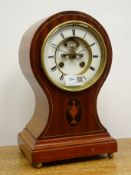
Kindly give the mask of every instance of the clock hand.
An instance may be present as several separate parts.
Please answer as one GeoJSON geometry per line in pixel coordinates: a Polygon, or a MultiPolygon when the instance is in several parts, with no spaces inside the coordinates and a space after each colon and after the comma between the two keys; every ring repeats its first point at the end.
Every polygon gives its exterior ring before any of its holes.
{"type": "Polygon", "coordinates": [[[70,59],[75,59],[77,55],[81,58],[83,57],[83,54],[77,53],[68,53],[66,54],[62,54],[60,55],[64,58],[67,56],[69,56],[70,59]]]}
{"type": "Polygon", "coordinates": [[[69,53],[63,50],[58,50],[63,52],[65,53],[60,55],[64,58],[67,56],[69,56],[70,59],[75,59],[76,57],[76,53],[75,52],[71,52],[69,53]]]}
{"type": "Polygon", "coordinates": [[[78,55],[83,51],[85,51],[87,50],[83,48],[82,50],[75,54],[78,55]]]}
{"type": "Polygon", "coordinates": [[[83,54],[79,54],[83,51],[87,51],[83,49],[77,53],[73,52],[69,53],[63,50],[59,49],[59,51],[61,51],[65,53],[66,54],[61,54],[61,55],[64,59],[67,55],[68,56],[73,59],[76,58],[77,54],[81,59],[83,56],[83,54]]]}
{"type": "Polygon", "coordinates": [[[81,58],[83,57],[83,54],[77,53],[76,55],[80,56],[78,57],[81,58]]]}
{"type": "Polygon", "coordinates": [[[71,55],[67,52],[63,50],[60,49],[58,50],[65,53],[61,54],[62,59],[63,58],[67,58],[65,57],[71,55]]]}
{"type": "Polygon", "coordinates": [[[69,55],[69,53],[63,50],[59,49],[59,51],[61,51],[65,53],[67,54],[65,55],[69,55]]]}
{"type": "Polygon", "coordinates": [[[81,59],[83,56],[84,55],[80,52],[87,51],[83,48],[82,50],[77,53],[76,52],[76,57],[78,55],[81,59]]]}

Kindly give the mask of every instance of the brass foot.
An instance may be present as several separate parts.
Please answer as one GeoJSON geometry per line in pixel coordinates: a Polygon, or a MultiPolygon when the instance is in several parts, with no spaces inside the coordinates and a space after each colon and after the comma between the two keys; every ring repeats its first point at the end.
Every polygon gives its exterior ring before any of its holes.
{"type": "Polygon", "coordinates": [[[112,153],[108,153],[108,157],[111,158],[115,157],[114,156],[114,154],[112,153]]]}
{"type": "Polygon", "coordinates": [[[42,167],[42,163],[40,162],[34,162],[33,164],[35,168],[39,168],[38,169],[42,167]]]}

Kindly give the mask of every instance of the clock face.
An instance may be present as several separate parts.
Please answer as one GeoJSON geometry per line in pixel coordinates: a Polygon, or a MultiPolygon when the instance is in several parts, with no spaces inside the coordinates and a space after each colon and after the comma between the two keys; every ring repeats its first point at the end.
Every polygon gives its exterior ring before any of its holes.
{"type": "Polygon", "coordinates": [[[85,89],[89,87],[95,83],[100,77],[105,67],[107,59],[106,52],[106,48],[102,37],[96,29],[92,26],[80,21],[68,21],[70,22],[63,23],[57,26],[49,33],[44,41],[42,46],[41,53],[42,66],[44,71],[48,78],[53,84],[62,89],[69,91],[80,91],[85,89]]]}

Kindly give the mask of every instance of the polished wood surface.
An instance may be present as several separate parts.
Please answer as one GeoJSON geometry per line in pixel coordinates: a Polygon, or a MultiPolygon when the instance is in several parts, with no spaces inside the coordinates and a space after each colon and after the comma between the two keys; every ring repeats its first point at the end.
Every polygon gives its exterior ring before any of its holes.
{"type": "Polygon", "coordinates": [[[20,65],[24,75],[30,84],[34,92],[35,96],[36,103],[35,107],[35,111],[32,118],[23,131],[18,135],[18,141],[20,148],[31,162],[47,162],[66,159],[82,157],[106,153],[112,153],[117,151],[117,145],[115,139],[111,138],[110,135],[106,129],[101,123],[99,119],[96,107],[97,97],[101,87],[105,80],[109,72],[111,66],[112,56],[112,50],[109,38],[105,30],[100,23],[90,16],[82,12],[70,11],[58,13],[48,18],[47,20],[38,22],[38,23],[30,28],[25,34],[21,42],[19,55],[20,65]],[[70,21],[71,20],[77,20],[82,21],[86,23],[95,27],[98,31],[102,37],[106,48],[107,48],[107,60],[104,71],[98,81],[89,88],[79,92],[70,92],[62,90],[53,85],[48,79],[45,74],[42,68],[41,63],[41,47],[45,38],[52,29],[58,25],[64,22],[70,21]],[[77,99],[81,106],[81,119],[78,125],[72,126],[67,122],[66,117],[66,112],[69,102],[73,99],[77,99]]]}
{"type": "Polygon", "coordinates": [[[118,152],[114,154],[114,158],[110,159],[105,156],[97,156],[90,158],[78,159],[67,161],[61,161],[53,163],[43,164],[43,166],[41,169],[37,169],[30,165],[30,164],[25,157],[20,151],[18,147],[19,146],[1,147],[0,148],[0,175],[45,175],[49,174],[56,175],[104,175],[130,175],[131,173],[131,139],[119,139],[118,142],[118,152]]]}
{"type": "MultiPolygon", "coordinates": [[[[45,128],[42,126],[42,132],[40,137],[45,138],[63,136],[67,136],[87,134],[102,132],[107,132],[105,128],[102,125],[100,121],[97,113],[96,104],[97,96],[102,85],[104,81],[107,76],[110,69],[112,58],[112,50],[111,46],[110,41],[106,32],[99,22],[90,16],[84,13],[75,11],[69,11],[65,12],[61,12],[54,15],[50,17],[45,21],[41,25],[35,33],[32,40],[30,47],[30,61],[32,70],[36,79],[40,85],[47,97],[48,98],[49,108],[48,122],[45,128]],[[107,49],[107,60],[105,68],[103,73],[98,81],[94,85],[87,89],[83,91],[79,92],[68,92],[60,89],[55,86],[49,81],[41,67],[41,49],[43,42],[46,38],[50,31],[60,24],[66,22],[70,21],[72,20],[78,20],[86,23],[95,27],[102,37],[104,41],[105,45],[107,49]],[[81,120],[79,124],[73,127],[67,122],[65,117],[66,113],[67,105],[70,100],[75,98],[78,99],[82,107],[81,116],[81,120]]],[[[32,133],[32,129],[27,126],[28,130],[32,133]]],[[[34,92],[36,95],[37,93],[35,90],[34,92]]],[[[32,126],[34,123],[32,120],[32,126]]],[[[34,131],[34,126],[33,129],[34,131]]]]}

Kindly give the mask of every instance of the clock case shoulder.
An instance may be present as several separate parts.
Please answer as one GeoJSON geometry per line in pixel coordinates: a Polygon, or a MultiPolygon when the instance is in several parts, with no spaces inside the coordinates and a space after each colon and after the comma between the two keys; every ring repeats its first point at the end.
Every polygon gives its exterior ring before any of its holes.
{"type": "Polygon", "coordinates": [[[18,136],[18,141],[20,148],[25,154],[30,162],[48,162],[58,160],[74,158],[107,153],[112,153],[117,151],[117,144],[115,139],[113,139],[105,128],[101,123],[98,116],[96,107],[97,97],[101,87],[105,80],[109,72],[111,66],[112,58],[112,50],[110,41],[108,36],[105,30],[100,23],[90,16],[86,14],[81,12],[71,11],[66,11],[55,14],[46,20],[40,21],[34,25],[29,28],[25,33],[21,41],[19,52],[19,60],[22,71],[32,88],[35,96],[35,110],[31,120],[29,122],[18,136]],[[53,85],[48,79],[45,74],[41,66],[41,49],[42,43],[45,38],[50,31],[57,25],[63,22],[69,21],[70,20],[76,20],[83,21],[94,26],[101,34],[103,36],[107,49],[107,63],[103,73],[97,82],[89,88],[85,90],[78,92],[70,92],[62,90],[53,85]],[[72,99],[76,99],[80,102],[82,110],[81,120],[79,124],[75,126],[71,126],[67,121],[65,115],[68,103],[72,99]]]}

